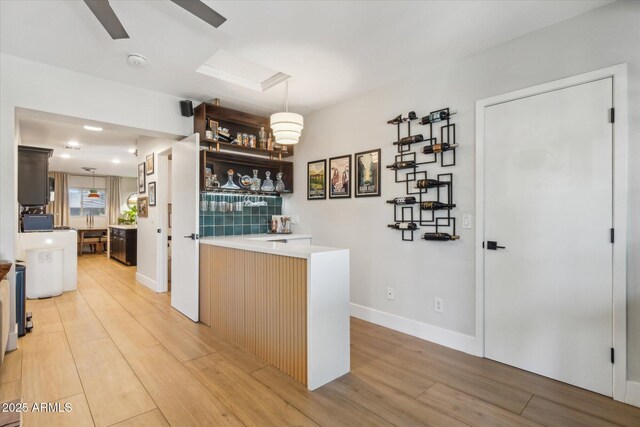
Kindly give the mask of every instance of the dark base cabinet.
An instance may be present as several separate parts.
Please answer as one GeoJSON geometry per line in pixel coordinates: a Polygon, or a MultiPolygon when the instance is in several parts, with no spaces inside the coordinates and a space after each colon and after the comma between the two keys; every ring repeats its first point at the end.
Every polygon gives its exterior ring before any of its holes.
{"type": "Polygon", "coordinates": [[[132,229],[110,228],[110,257],[123,263],[129,266],[135,266],[137,262],[137,229],[132,229]]]}

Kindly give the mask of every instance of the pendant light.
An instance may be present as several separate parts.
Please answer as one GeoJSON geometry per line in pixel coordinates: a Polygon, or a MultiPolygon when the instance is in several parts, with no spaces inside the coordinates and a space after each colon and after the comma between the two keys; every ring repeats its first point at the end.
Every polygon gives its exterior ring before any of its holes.
{"type": "Polygon", "coordinates": [[[299,114],[288,112],[288,81],[285,82],[285,112],[275,113],[270,116],[270,123],[276,143],[282,145],[290,145],[297,144],[299,141],[303,127],[303,117],[299,114]]]}
{"type": "Polygon", "coordinates": [[[85,167],[81,168],[88,172],[91,172],[93,177],[92,183],[92,187],[89,192],[90,193],[86,196],[89,198],[100,198],[100,195],[95,187],[95,168],[94,168],[85,167]]]}

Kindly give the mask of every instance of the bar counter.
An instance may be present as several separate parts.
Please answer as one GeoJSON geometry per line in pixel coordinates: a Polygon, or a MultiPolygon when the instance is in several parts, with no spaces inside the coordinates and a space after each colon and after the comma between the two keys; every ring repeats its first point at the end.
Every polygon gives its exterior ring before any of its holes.
{"type": "Polygon", "coordinates": [[[200,239],[200,321],[232,341],[304,384],[311,390],[315,389],[350,371],[349,331],[349,250],[311,245],[311,235],[285,235],[258,235],[206,237],[200,239]]]}

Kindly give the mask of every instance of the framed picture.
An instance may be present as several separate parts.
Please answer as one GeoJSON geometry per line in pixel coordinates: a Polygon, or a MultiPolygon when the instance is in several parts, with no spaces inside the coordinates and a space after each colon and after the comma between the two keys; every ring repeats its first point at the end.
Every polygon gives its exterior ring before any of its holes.
{"type": "Polygon", "coordinates": [[[138,193],[142,194],[146,192],[146,184],[145,167],[145,163],[142,163],[138,165],[138,193]]]}
{"type": "Polygon", "coordinates": [[[149,208],[148,203],[148,197],[138,197],[137,202],[137,211],[138,218],[144,218],[148,217],[148,212],[149,208]]]}
{"type": "Polygon", "coordinates": [[[351,198],[351,155],[345,155],[347,156],[334,157],[329,159],[329,198],[351,198]]]}
{"type": "Polygon", "coordinates": [[[150,182],[148,185],[148,192],[149,206],[156,206],[156,182],[150,182]]]}
{"type": "Polygon", "coordinates": [[[307,199],[309,200],[326,199],[326,160],[323,160],[308,162],[307,179],[307,199]]]}
{"type": "Polygon", "coordinates": [[[146,157],[146,174],[149,175],[153,174],[154,172],[154,153],[152,153],[146,157]]]}
{"type": "Polygon", "coordinates": [[[211,130],[213,134],[213,139],[216,140],[218,139],[218,129],[219,125],[216,121],[209,119],[209,125],[211,130]]]}
{"type": "Polygon", "coordinates": [[[356,166],[355,175],[356,182],[355,187],[355,197],[368,197],[379,196],[381,195],[380,170],[380,164],[381,150],[379,149],[356,153],[354,156],[355,168],[356,166]]]}

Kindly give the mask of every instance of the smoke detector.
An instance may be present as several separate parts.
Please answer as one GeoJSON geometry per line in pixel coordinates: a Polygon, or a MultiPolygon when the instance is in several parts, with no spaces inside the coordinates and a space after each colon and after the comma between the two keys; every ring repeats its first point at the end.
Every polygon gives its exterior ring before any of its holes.
{"type": "Polygon", "coordinates": [[[127,60],[130,65],[137,67],[143,67],[146,65],[147,61],[145,57],[139,54],[138,54],[133,53],[128,55],[127,60]]]}

